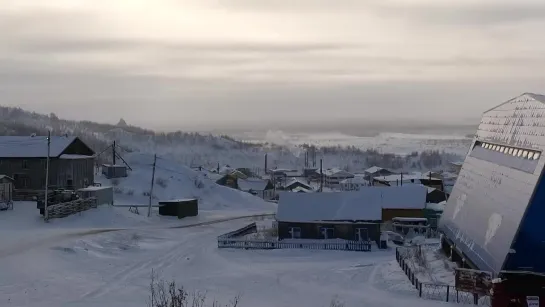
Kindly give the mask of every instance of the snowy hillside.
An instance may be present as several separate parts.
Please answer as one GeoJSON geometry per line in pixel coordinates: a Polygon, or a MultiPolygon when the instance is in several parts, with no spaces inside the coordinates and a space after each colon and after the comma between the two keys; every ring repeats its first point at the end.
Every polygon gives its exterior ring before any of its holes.
{"type": "MultiPolygon", "coordinates": [[[[193,170],[165,158],[157,157],[153,196],[154,201],[187,198],[199,198],[199,208],[205,210],[219,210],[223,209],[236,210],[261,211],[275,212],[275,204],[263,200],[250,194],[219,185],[209,179],[202,173],[193,170]]],[[[94,180],[105,185],[113,185],[116,199],[122,203],[147,204],[149,200],[149,192],[151,188],[151,182],[153,167],[153,155],[138,153],[130,153],[123,157],[134,171],[129,171],[129,176],[125,178],[107,179],[100,175],[94,180]]]]}
{"type": "Polygon", "coordinates": [[[33,132],[44,136],[48,129],[52,129],[54,135],[68,134],[79,136],[97,152],[103,152],[98,159],[104,162],[111,158],[111,151],[106,149],[114,141],[127,152],[138,152],[148,154],[157,154],[191,167],[201,166],[214,169],[218,164],[249,168],[259,174],[264,172],[264,156],[268,154],[268,168],[302,168],[305,164],[305,154],[307,150],[316,152],[316,166],[319,166],[319,160],[323,159],[324,167],[338,167],[355,172],[361,171],[371,166],[376,165],[396,170],[443,170],[450,161],[457,161],[466,153],[470,139],[458,136],[447,136],[390,134],[382,134],[375,137],[356,137],[334,134],[310,135],[287,135],[277,131],[268,133],[260,139],[251,138],[240,141],[227,136],[182,132],[160,133],[138,127],[128,125],[123,120],[117,125],[106,124],[84,121],[80,122],[60,119],[54,114],[47,115],[37,114],[14,108],[0,107],[0,135],[29,135],[33,132]]]}

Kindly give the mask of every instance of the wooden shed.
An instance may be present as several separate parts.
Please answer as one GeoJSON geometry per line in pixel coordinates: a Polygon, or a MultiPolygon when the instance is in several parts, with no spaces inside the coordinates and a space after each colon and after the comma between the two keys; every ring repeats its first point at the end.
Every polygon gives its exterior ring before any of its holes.
{"type": "Polygon", "coordinates": [[[126,177],[128,176],[127,171],[127,166],[123,165],[119,165],[103,164],[102,167],[102,173],[105,177],[109,179],[114,178],[119,178],[126,177]]]}
{"type": "Polygon", "coordinates": [[[163,201],[159,202],[159,214],[166,216],[176,216],[180,219],[185,217],[196,216],[198,215],[198,200],[193,198],[194,199],[182,199],[163,201]]]}
{"type": "Polygon", "coordinates": [[[8,202],[13,200],[13,195],[14,181],[15,180],[10,177],[5,175],[0,175],[0,202],[8,202]]]}
{"type": "Polygon", "coordinates": [[[90,187],[79,189],[77,190],[77,194],[83,199],[92,197],[96,198],[96,204],[101,205],[106,204],[113,205],[114,201],[113,194],[113,188],[110,186],[102,187],[104,186],[90,186],[90,187]]]}

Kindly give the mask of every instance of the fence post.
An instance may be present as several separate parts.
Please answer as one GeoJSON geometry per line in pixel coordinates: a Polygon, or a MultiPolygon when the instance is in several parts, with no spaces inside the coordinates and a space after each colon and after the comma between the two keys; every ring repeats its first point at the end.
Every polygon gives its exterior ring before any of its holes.
{"type": "Polygon", "coordinates": [[[449,302],[450,290],[450,286],[447,286],[447,289],[446,302],[449,302]]]}
{"type": "Polygon", "coordinates": [[[422,282],[420,282],[419,285],[418,289],[419,287],[419,297],[422,297],[422,282]]]}
{"type": "Polygon", "coordinates": [[[476,294],[473,294],[474,298],[474,304],[477,305],[478,305],[479,298],[478,294],[474,293],[476,294]]]}

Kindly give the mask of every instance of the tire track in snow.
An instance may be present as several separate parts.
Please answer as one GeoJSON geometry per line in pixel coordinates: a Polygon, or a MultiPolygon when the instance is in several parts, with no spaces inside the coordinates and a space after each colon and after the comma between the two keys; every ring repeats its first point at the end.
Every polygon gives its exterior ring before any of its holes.
{"type": "MultiPolygon", "coordinates": [[[[153,257],[146,260],[135,263],[131,265],[110,277],[97,288],[91,291],[86,293],[80,297],[80,300],[88,300],[97,298],[118,290],[121,285],[128,284],[127,280],[140,276],[145,272],[149,274],[152,268],[155,272],[159,272],[181,259],[187,256],[186,246],[177,243],[172,247],[158,257],[153,257]]],[[[221,222],[211,223],[207,223],[207,225],[220,223],[221,222]]]]}
{"type": "Polygon", "coordinates": [[[250,218],[263,217],[270,217],[275,215],[273,214],[255,214],[253,215],[248,215],[225,218],[190,224],[177,226],[161,227],[146,227],[124,228],[98,228],[82,230],[75,230],[70,232],[54,235],[44,238],[37,239],[13,246],[8,246],[8,248],[3,250],[0,249],[0,259],[10,256],[16,255],[39,247],[46,247],[64,240],[68,239],[81,237],[108,232],[131,230],[159,230],[172,229],[187,228],[210,225],[215,224],[237,220],[250,218]]]}

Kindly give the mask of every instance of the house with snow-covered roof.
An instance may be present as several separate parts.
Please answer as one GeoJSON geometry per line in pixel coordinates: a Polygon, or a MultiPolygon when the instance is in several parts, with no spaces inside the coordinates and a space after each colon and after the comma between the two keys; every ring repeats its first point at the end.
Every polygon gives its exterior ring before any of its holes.
{"type": "Polygon", "coordinates": [[[362,187],[369,186],[370,184],[368,180],[367,180],[362,176],[355,176],[355,177],[347,179],[344,180],[340,182],[340,190],[343,191],[359,191],[362,187]]]}
{"type": "Polygon", "coordinates": [[[276,217],[278,224],[279,238],[333,239],[358,240],[363,239],[378,240],[380,236],[380,224],[385,221],[389,221],[396,217],[403,218],[423,218],[426,205],[427,188],[420,185],[398,187],[377,187],[369,186],[363,188],[359,191],[316,193],[302,193],[280,192],[276,217]]]}
{"type": "Polygon", "coordinates": [[[340,182],[346,179],[353,178],[354,178],[354,174],[344,170],[337,168],[329,168],[331,169],[322,170],[322,174],[325,186],[331,188],[339,188],[340,186],[340,182]]]}
{"type": "Polygon", "coordinates": [[[379,194],[368,195],[355,192],[304,193],[280,192],[276,217],[278,225],[278,235],[280,240],[285,239],[338,239],[362,241],[378,241],[380,237],[380,226],[382,215],[382,211],[379,194]]]}
{"type": "Polygon", "coordinates": [[[374,177],[381,176],[385,176],[393,174],[393,172],[387,169],[381,167],[375,166],[373,166],[365,170],[364,171],[364,178],[368,180],[368,182],[371,182],[371,179],[374,177]]]}
{"type": "Polygon", "coordinates": [[[426,176],[420,173],[414,173],[410,174],[404,173],[399,174],[395,174],[384,176],[374,177],[372,180],[372,185],[377,186],[393,186],[416,185],[423,185],[441,190],[444,190],[444,184],[442,178],[437,178],[426,176]]]}
{"type": "Polygon", "coordinates": [[[295,178],[290,178],[286,183],[286,184],[281,187],[283,189],[281,190],[292,191],[297,188],[302,188],[306,190],[313,190],[311,185],[300,180],[301,179],[295,178]]]}
{"type": "Polygon", "coordinates": [[[245,178],[247,179],[238,178],[237,183],[239,190],[255,195],[265,200],[270,200],[274,198],[274,187],[271,181],[262,179],[254,178],[245,178]]]}
{"type": "MultiPolygon", "coordinates": [[[[48,145],[47,136],[0,136],[0,173],[13,178],[15,189],[20,190],[35,191],[45,189],[46,179],[46,164],[48,153],[48,145]]],[[[83,188],[94,183],[95,152],[78,137],[70,136],[52,136],[50,140],[49,153],[50,160],[49,171],[49,185],[53,187],[71,189],[83,188]]]]}

